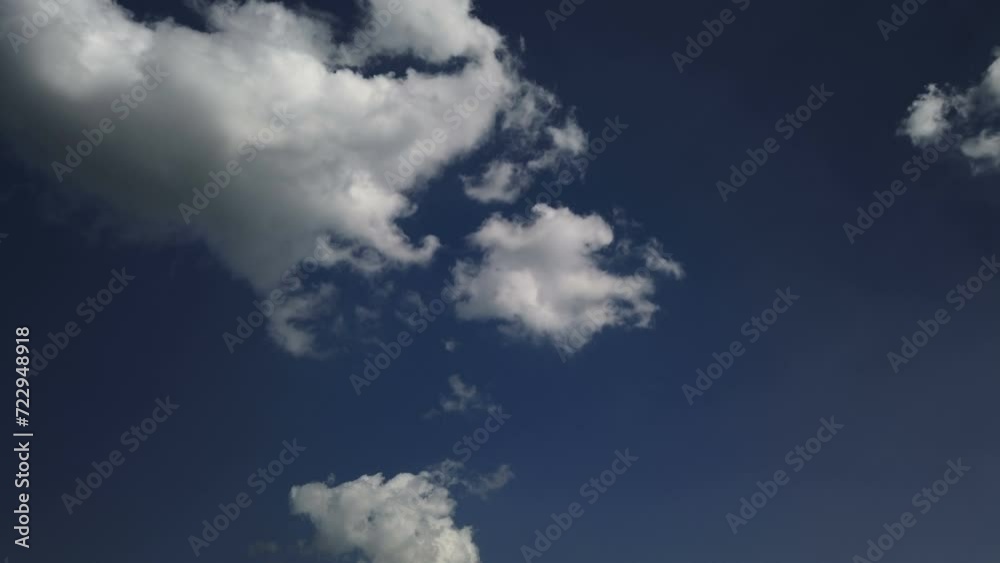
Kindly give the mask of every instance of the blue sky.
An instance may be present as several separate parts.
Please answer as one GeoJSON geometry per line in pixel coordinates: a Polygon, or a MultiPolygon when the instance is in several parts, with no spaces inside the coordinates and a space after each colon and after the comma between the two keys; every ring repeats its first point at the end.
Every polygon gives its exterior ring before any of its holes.
{"type": "Polygon", "coordinates": [[[997,556],[995,412],[995,325],[1000,298],[992,267],[998,247],[996,173],[1000,162],[993,104],[1000,100],[998,6],[982,1],[924,2],[892,31],[893,3],[693,2],[658,5],[586,2],[558,19],[559,3],[437,1],[231,5],[197,9],[167,2],[69,0],[29,38],[22,19],[43,9],[27,0],[2,7],[4,91],[0,260],[6,265],[6,327],[30,326],[31,348],[48,361],[32,363],[31,549],[9,546],[9,561],[349,561],[384,563],[676,561],[681,563],[831,561],[983,561],[997,556]],[[69,513],[66,498],[117,450],[124,461],[69,513]],[[247,506],[209,543],[203,526],[240,497],[247,506]],[[194,215],[196,192],[232,164],[225,187],[194,215]],[[75,164],[64,148],[94,137],[106,125],[94,151],[75,164]],[[720,195],[719,182],[733,183],[731,166],[756,169],[736,191],[720,195]],[[695,56],[685,50],[717,18],[717,36],[695,56]],[[879,541],[907,511],[914,516],[902,537],[879,541]],[[250,335],[237,326],[277,294],[250,335]],[[536,539],[559,521],[572,523],[548,545],[536,539]],[[760,490],[774,493],[754,512],[740,507],[760,490]],[[410,174],[399,158],[421,153],[410,174]],[[378,376],[365,380],[366,367],[381,362],[378,376]],[[675,52],[691,58],[679,73],[675,52]],[[859,206],[880,216],[859,220],[859,206]]]}

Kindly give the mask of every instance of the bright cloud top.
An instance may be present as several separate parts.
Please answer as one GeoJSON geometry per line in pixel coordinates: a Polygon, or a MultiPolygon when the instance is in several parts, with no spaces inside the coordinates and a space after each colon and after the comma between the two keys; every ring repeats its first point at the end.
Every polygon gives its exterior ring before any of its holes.
{"type": "MultiPolygon", "coordinates": [[[[0,8],[0,22],[10,45],[0,50],[0,62],[8,87],[0,123],[17,151],[56,184],[64,197],[84,200],[112,217],[130,239],[160,242],[191,241],[204,243],[221,261],[263,295],[277,286],[282,273],[307,256],[323,255],[322,267],[345,264],[364,274],[431,261],[440,243],[433,233],[406,234],[396,222],[417,212],[417,195],[447,165],[472,153],[495,134],[518,148],[510,154],[512,170],[530,169],[517,155],[529,153],[558,155],[574,150],[572,117],[555,124],[551,116],[559,104],[552,94],[519,76],[520,65],[498,31],[474,17],[470,0],[362,0],[362,26],[346,31],[340,20],[312,11],[294,11],[280,4],[254,1],[211,4],[203,8],[206,32],[167,21],[143,22],[110,0],[67,1],[39,27],[23,23],[41,10],[36,0],[6,0],[0,8]],[[401,60],[414,62],[419,70],[402,66],[401,60]]],[[[309,296],[295,303],[272,334],[302,354],[311,346],[309,335],[294,331],[303,304],[315,305],[316,287],[296,288],[309,296]]],[[[499,168],[488,178],[495,192],[504,176],[499,168]]]]}
{"type": "Polygon", "coordinates": [[[456,312],[464,319],[493,319],[503,321],[502,329],[509,334],[547,340],[563,351],[572,353],[604,328],[618,326],[648,327],[658,307],[650,300],[656,290],[652,270],[678,279],[684,274],[681,266],[661,253],[656,242],[645,245],[643,252],[644,267],[629,275],[617,275],[601,267],[610,259],[606,252],[614,238],[611,227],[598,215],[577,215],[567,209],[538,204],[534,207],[532,221],[522,224],[494,214],[469,238],[484,254],[481,263],[459,262],[453,270],[456,290],[460,294],[456,312]]]}
{"type": "Polygon", "coordinates": [[[453,519],[456,504],[440,476],[433,471],[425,471],[418,474],[402,473],[388,480],[380,474],[362,476],[356,480],[333,486],[323,483],[312,483],[292,488],[290,496],[292,514],[305,516],[315,526],[315,545],[319,549],[335,555],[359,553],[372,563],[477,563],[481,560],[470,527],[458,528],[453,519]]]}
{"type": "Polygon", "coordinates": [[[953,87],[942,87],[932,84],[911,105],[907,116],[901,125],[900,132],[909,137],[915,145],[921,146],[940,140],[945,133],[954,133],[962,138],[960,149],[962,153],[971,163],[975,172],[994,171],[1000,167],[1000,125],[997,121],[996,109],[1000,101],[1000,50],[996,50],[995,59],[987,69],[979,83],[963,91],[953,87]]]}

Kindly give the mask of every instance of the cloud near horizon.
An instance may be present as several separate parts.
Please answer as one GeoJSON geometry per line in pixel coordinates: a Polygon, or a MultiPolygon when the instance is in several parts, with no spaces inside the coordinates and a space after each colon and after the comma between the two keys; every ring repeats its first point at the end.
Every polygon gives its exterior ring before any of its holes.
{"type": "Polygon", "coordinates": [[[476,476],[471,480],[460,475],[464,465],[451,459],[445,461],[418,473],[401,473],[388,479],[380,473],[361,476],[355,480],[336,485],[329,482],[315,482],[292,487],[289,495],[291,514],[305,517],[314,527],[313,546],[319,551],[337,556],[357,554],[374,563],[480,563],[479,552],[473,540],[472,527],[458,527],[453,518],[457,505],[448,488],[458,486],[480,498],[507,484],[514,476],[508,465],[503,465],[491,474],[476,476]]]}

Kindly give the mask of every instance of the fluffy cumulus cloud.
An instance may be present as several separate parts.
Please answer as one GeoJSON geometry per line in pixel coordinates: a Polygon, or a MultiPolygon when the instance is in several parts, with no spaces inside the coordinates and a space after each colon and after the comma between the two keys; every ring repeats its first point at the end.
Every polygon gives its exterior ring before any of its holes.
{"type": "Polygon", "coordinates": [[[456,505],[447,488],[451,477],[442,470],[428,470],[417,474],[401,473],[387,480],[382,474],[366,475],[352,481],[333,486],[327,483],[311,483],[291,488],[290,499],[292,513],[307,518],[315,528],[315,548],[334,555],[359,554],[372,563],[477,563],[481,560],[470,527],[458,527],[453,518],[456,505]]]}
{"type": "Polygon", "coordinates": [[[927,87],[927,91],[919,96],[910,106],[908,115],[901,126],[901,132],[909,136],[915,144],[921,144],[935,140],[945,133],[950,125],[945,115],[953,109],[954,101],[951,96],[941,91],[937,85],[932,84],[927,87]]]}
{"type": "Polygon", "coordinates": [[[642,246],[642,266],[628,274],[615,274],[604,266],[612,261],[607,251],[614,241],[613,228],[598,215],[578,215],[567,209],[538,204],[532,210],[534,215],[529,222],[510,221],[498,214],[491,217],[471,237],[471,242],[483,252],[482,262],[460,261],[453,270],[455,287],[459,295],[457,314],[464,319],[494,319],[502,322],[501,328],[505,333],[552,342],[561,352],[573,353],[604,328],[618,326],[648,327],[658,307],[651,300],[655,290],[654,272],[680,279],[684,275],[681,266],[662,253],[659,244],[653,241],[642,246]]]}
{"type": "MultiPolygon", "coordinates": [[[[281,285],[282,273],[308,256],[327,268],[342,264],[364,274],[430,262],[440,244],[433,232],[405,233],[398,221],[418,212],[419,195],[446,167],[497,138],[511,147],[498,149],[510,165],[487,168],[477,194],[502,201],[521,188],[517,181],[546,166],[523,155],[545,155],[551,162],[581,146],[571,113],[556,118],[560,105],[553,95],[520,75],[520,64],[500,33],[475,17],[470,0],[362,0],[360,22],[259,1],[196,3],[206,24],[197,30],[171,20],[143,21],[110,0],[52,1],[56,13],[44,12],[36,0],[4,0],[0,12],[5,45],[0,51],[0,68],[6,84],[16,85],[0,92],[5,107],[0,123],[13,147],[59,193],[107,216],[129,240],[153,242],[197,242],[208,247],[231,271],[263,294],[281,285]]],[[[299,351],[310,344],[301,327],[302,307],[315,304],[322,292],[313,286],[293,288],[304,300],[293,301],[274,333],[299,351]]]]}
{"type": "Polygon", "coordinates": [[[978,83],[964,89],[952,86],[928,85],[925,92],[919,95],[911,105],[899,130],[916,145],[922,146],[939,141],[948,134],[960,138],[960,151],[970,162],[976,172],[996,171],[1000,166],[1000,122],[997,118],[997,108],[1000,103],[1000,48],[995,53],[995,58],[978,83]]]}

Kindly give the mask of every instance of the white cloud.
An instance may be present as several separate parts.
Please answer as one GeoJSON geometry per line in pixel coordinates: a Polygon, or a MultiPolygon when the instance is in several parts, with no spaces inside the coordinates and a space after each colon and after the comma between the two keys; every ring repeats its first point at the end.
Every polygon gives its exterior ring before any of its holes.
{"type": "Polygon", "coordinates": [[[465,412],[472,410],[486,410],[488,406],[488,399],[481,394],[475,385],[469,385],[463,382],[459,374],[454,374],[449,377],[448,382],[450,389],[450,394],[441,396],[439,402],[440,410],[434,409],[425,414],[426,419],[442,413],[465,412]]]}
{"type": "Polygon", "coordinates": [[[336,289],[330,284],[322,284],[317,289],[289,297],[281,305],[276,305],[268,326],[268,333],[277,344],[296,357],[315,356],[319,354],[316,348],[314,332],[308,328],[309,324],[328,311],[336,289]]]}
{"type": "Polygon", "coordinates": [[[542,170],[554,170],[570,158],[584,153],[587,149],[588,136],[573,120],[569,120],[563,127],[550,126],[545,129],[551,140],[552,146],[538,157],[527,163],[528,168],[535,171],[542,170]]]}
{"type": "MultiPolygon", "coordinates": [[[[587,136],[571,117],[561,128],[553,126],[545,128],[548,138],[548,148],[541,150],[545,142],[540,139],[537,121],[542,115],[527,117],[528,122],[536,124],[521,131],[521,138],[515,140],[514,145],[521,150],[512,150],[511,153],[523,153],[523,158],[516,162],[508,156],[490,162],[478,178],[463,176],[464,191],[468,197],[481,203],[513,203],[531,184],[539,174],[559,172],[564,164],[569,164],[572,158],[587,151],[587,136]]],[[[567,166],[561,169],[568,173],[572,168],[567,166]]]]}
{"type": "Polygon", "coordinates": [[[492,492],[500,489],[507,485],[515,476],[510,466],[505,463],[492,473],[478,476],[475,480],[466,482],[466,489],[471,493],[481,498],[485,498],[492,492]]]}
{"type": "Polygon", "coordinates": [[[454,374],[448,380],[451,391],[450,396],[442,397],[440,403],[441,407],[444,412],[464,412],[471,408],[480,408],[483,404],[482,398],[475,385],[468,385],[463,382],[460,375],[454,374]]]}
{"type": "Polygon", "coordinates": [[[499,48],[502,40],[498,32],[470,15],[472,11],[471,0],[421,0],[417,2],[405,0],[370,0],[373,7],[371,21],[377,22],[376,14],[388,21],[387,28],[376,34],[367,48],[371,54],[403,54],[410,53],[431,62],[445,62],[456,56],[477,57],[499,48]],[[403,7],[394,9],[398,4],[403,7]]]}
{"type": "Polygon", "coordinates": [[[358,305],[355,308],[355,316],[361,324],[371,324],[376,322],[380,319],[381,315],[379,310],[358,305]]]}
{"type": "Polygon", "coordinates": [[[677,279],[683,278],[684,274],[684,270],[680,263],[673,260],[671,255],[663,253],[662,243],[655,239],[651,239],[642,249],[642,254],[646,267],[649,271],[662,273],[677,279]]]}
{"type": "Polygon", "coordinates": [[[551,127],[547,129],[552,138],[554,146],[558,149],[574,154],[579,154],[585,151],[587,147],[587,134],[574,122],[569,122],[563,128],[551,127]]]}
{"type": "Polygon", "coordinates": [[[526,180],[523,168],[509,161],[494,161],[489,164],[483,174],[478,178],[463,176],[464,191],[467,196],[481,203],[490,203],[497,202],[510,203],[514,202],[522,191],[526,180]]]}
{"type": "MultiPolygon", "coordinates": [[[[565,208],[554,208],[541,204],[533,207],[534,219],[524,224],[504,219],[499,215],[491,216],[470,239],[483,253],[481,264],[461,260],[452,270],[459,299],[456,306],[459,317],[467,319],[491,319],[503,322],[501,329],[509,334],[548,340],[559,349],[571,352],[586,343],[595,334],[604,328],[619,326],[648,327],[658,307],[651,300],[655,290],[655,281],[648,271],[619,276],[602,268],[602,263],[614,238],[611,227],[598,215],[577,215],[565,208]],[[585,324],[595,328],[573,346],[566,342],[567,333],[585,324]]],[[[657,245],[649,246],[643,260],[653,268],[676,278],[684,275],[680,265],[662,256],[657,245]]]]}
{"type": "Polygon", "coordinates": [[[901,132],[909,137],[916,144],[922,144],[936,140],[947,131],[949,125],[946,119],[946,112],[954,105],[951,97],[944,93],[935,85],[931,84],[927,87],[927,91],[919,96],[910,106],[908,115],[901,127],[901,132]]]}
{"type": "Polygon", "coordinates": [[[450,352],[454,352],[457,348],[459,344],[458,340],[452,339],[446,339],[443,341],[443,345],[446,351],[450,352]]]}
{"type": "MultiPolygon", "coordinates": [[[[37,165],[40,174],[54,179],[52,162],[67,162],[67,146],[76,146],[106,118],[113,127],[73,171],[62,174],[70,185],[57,187],[61,194],[114,217],[124,236],[133,241],[203,243],[237,276],[246,280],[262,295],[278,286],[281,274],[303,258],[322,252],[324,268],[344,263],[364,274],[429,262],[440,245],[433,233],[405,233],[397,222],[417,212],[419,193],[450,164],[470,154],[499,132],[522,152],[550,139],[545,133],[559,100],[520,75],[520,64],[497,31],[475,17],[470,0],[366,0],[366,31],[333,32],[331,16],[259,1],[201,4],[207,30],[190,29],[172,20],[142,21],[110,0],[72,0],[38,33],[12,48],[0,49],[0,68],[8,85],[0,125],[21,157],[37,165]],[[185,225],[177,206],[194,202],[194,189],[203,190],[232,161],[240,166],[217,196],[185,225]],[[413,55],[425,70],[404,69],[396,55],[413,55]],[[164,75],[154,89],[140,87],[151,68],[164,75]],[[286,116],[283,128],[271,131],[276,113],[286,116]],[[372,71],[371,58],[378,57],[379,69],[400,67],[399,71],[372,71]],[[448,61],[448,71],[434,70],[448,61]]],[[[20,33],[22,17],[38,12],[36,0],[6,0],[0,7],[1,32],[20,33]]],[[[287,340],[300,348],[307,344],[299,333],[287,340]]]]}
{"type": "Polygon", "coordinates": [[[486,499],[489,494],[503,488],[516,476],[508,464],[503,464],[491,473],[483,474],[478,474],[466,472],[463,462],[451,459],[447,459],[425,470],[431,478],[437,484],[450,488],[459,486],[465,491],[482,499],[486,499]],[[463,473],[470,474],[464,477],[463,473]]]}
{"type": "Polygon", "coordinates": [[[912,103],[900,129],[900,133],[908,136],[914,145],[921,146],[940,141],[947,135],[953,135],[960,139],[960,152],[969,160],[974,172],[994,171],[1000,168],[1000,123],[997,119],[997,110],[1000,105],[1000,48],[994,52],[995,58],[984,74],[980,82],[963,90],[950,86],[942,87],[932,84],[912,103]]]}
{"type": "Polygon", "coordinates": [[[977,171],[979,169],[1000,166],[1000,133],[981,131],[978,136],[964,140],[960,147],[963,154],[975,163],[977,171]]]}
{"type": "Polygon", "coordinates": [[[418,474],[402,473],[386,481],[382,474],[369,475],[335,486],[325,483],[311,483],[291,488],[290,499],[292,514],[305,516],[315,527],[315,544],[317,548],[334,555],[359,554],[372,563],[476,563],[480,562],[478,548],[474,545],[471,527],[458,527],[453,518],[456,504],[450,495],[447,486],[440,483],[441,478],[430,471],[424,471],[418,474]]]}

